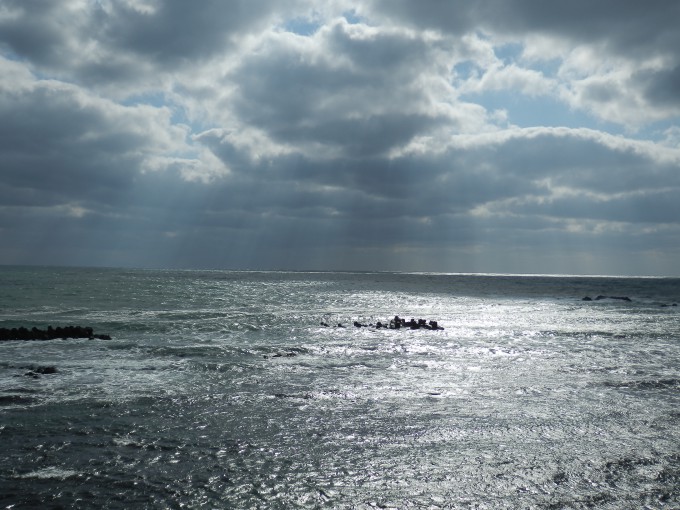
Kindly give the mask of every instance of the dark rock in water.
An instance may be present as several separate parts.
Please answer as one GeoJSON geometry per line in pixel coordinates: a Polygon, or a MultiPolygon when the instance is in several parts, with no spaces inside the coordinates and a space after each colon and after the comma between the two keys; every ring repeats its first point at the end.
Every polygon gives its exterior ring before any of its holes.
{"type": "Polygon", "coordinates": [[[592,301],[592,298],[588,296],[586,296],[581,300],[584,301],[592,301]]]}
{"type": "Polygon", "coordinates": [[[443,330],[444,328],[438,325],[438,322],[436,321],[431,320],[429,323],[430,329],[435,330],[443,330]]]}
{"type": "Polygon", "coordinates": [[[612,296],[598,295],[595,299],[596,301],[606,299],[610,299],[628,301],[628,302],[632,301],[629,297],[625,296],[612,296]]]}
{"type": "Polygon", "coordinates": [[[41,375],[46,375],[59,373],[55,366],[24,366],[23,369],[29,370],[23,375],[37,379],[41,375]]]}
{"type": "Polygon", "coordinates": [[[57,373],[57,371],[56,367],[52,366],[39,366],[34,369],[36,373],[43,374],[53,374],[57,373]]]}
{"type": "Polygon", "coordinates": [[[111,336],[103,334],[94,335],[92,327],[72,326],[59,327],[53,328],[50,324],[45,331],[34,327],[29,330],[25,327],[13,328],[0,328],[0,341],[19,340],[31,340],[29,341],[75,338],[81,338],[110,340],[111,336]]]}
{"type": "Polygon", "coordinates": [[[289,357],[293,357],[297,356],[297,353],[288,351],[290,352],[277,352],[271,355],[264,355],[264,359],[274,358],[289,357]]]}
{"type": "MultiPolygon", "coordinates": [[[[353,321],[353,326],[357,328],[394,329],[413,329],[436,330],[443,330],[444,328],[438,325],[437,321],[432,320],[420,319],[416,320],[412,318],[408,322],[396,315],[394,318],[384,323],[379,321],[374,325],[373,323],[365,324],[358,321],[353,321]]],[[[337,323],[336,328],[344,328],[345,326],[341,323],[337,323]]],[[[321,326],[328,327],[328,323],[321,321],[321,326]]]]}
{"type": "Polygon", "coordinates": [[[281,393],[275,393],[273,396],[277,398],[289,398],[308,399],[312,399],[313,397],[312,395],[307,393],[298,395],[293,394],[281,393]]]}

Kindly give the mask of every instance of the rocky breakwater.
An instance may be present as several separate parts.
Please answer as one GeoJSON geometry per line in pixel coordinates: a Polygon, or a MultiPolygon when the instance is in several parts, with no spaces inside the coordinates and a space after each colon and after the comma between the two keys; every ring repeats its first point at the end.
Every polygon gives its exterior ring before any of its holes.
{"type": "MultiPolygon", "coordinates": [[[[415,329],[438,330],[443,330],[444,328],[439,325],[437,321],[433,320],[428,321],[424,319],[420,319],[416,320],[411,318],[409,322],[395,314],[394,318],[384,323],[380,321],[375,324],[364,324],[358,321],[354,321],[354,326],[358,328],[366,327],[368,328],[383,329],[415,329]]],[[[321,320],[320,325],[325,327],[329,327],[328,323],[321,320]]],[[[336,327],[341,328],[345,327],[342,323],[338,323],[336,327]]]]}
{"type": "Polygon", "coordinates": [[[18,340],[31,341],[39,341],[59,339],[78,338],[109,340],[112,338],[107,334],[94,334],[93,328],[89,327],[75,326],[70,325],[63,327],[56,327],[48,326],[47,329],[41,329],[34,327],[30,329],[25,327],[13,328],[0,328],[0,341],[14,341],[18,340]]]}

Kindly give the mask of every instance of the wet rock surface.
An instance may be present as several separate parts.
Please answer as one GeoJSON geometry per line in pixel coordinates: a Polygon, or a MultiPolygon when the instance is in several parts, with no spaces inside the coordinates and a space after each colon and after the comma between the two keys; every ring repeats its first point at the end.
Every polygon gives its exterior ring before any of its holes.
{"type": "Polygon", "coordinates": [[[13,341],[20,340],[29,341],[80,338],[111,340],[110,335],[104,334],[95,334],[92,327],[74,326],[70,325],[63,327],[56,327],[49,326],[45,329],[41,329],[34,327],[30,329],[25,327],[13,328],[0,328],[0,341],[13,341]]]}

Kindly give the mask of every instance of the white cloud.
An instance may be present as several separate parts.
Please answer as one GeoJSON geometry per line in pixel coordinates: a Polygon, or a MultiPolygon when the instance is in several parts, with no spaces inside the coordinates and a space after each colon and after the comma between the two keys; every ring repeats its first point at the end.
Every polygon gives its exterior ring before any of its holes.
{"type": "Polygon", "coordinates": [[[477,79],[471,79],[464,82],[460,85],[460,92],[464,94],[475,93],[479,94],[490,91],[510,91],[531,97],[542,96],[553,96],[557,87],[555,80],[547,78],[540,72],[536,70],[522,68],[513,64],[505,66],[501,65],[490,67],[477,79]]]}
{"type": "Polygon", "coordinates": [[[460,120],[457,107],[451,104],[453,90],[440,73],[445,71],[438,42],[408,31],[385,30],[337,20],[308,38],[285,32],[268,32],[251,50],[242,56],[238,65],[230,70],[215,88],[222,88],[222,82],[231,93],[219,99],[220,108],[214,108],[217,121],[233,130],[256,130],[267,135],[274,145],[295,147],[306,154],[321,150],[337,155],[352,152],[358,154],[383,153],[398,145],[406,144],[417,134],[438,129],[443,125],[454,126],[460,120]]]}

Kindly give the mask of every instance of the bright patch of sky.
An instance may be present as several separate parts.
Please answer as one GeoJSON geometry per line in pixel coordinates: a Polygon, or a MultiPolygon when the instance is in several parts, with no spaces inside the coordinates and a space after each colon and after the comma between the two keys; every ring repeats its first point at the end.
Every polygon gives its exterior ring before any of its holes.
{"type": "Polygon", "coordinates": [[[357,14],[356,10],[348,10],[350,11],[346,11],[342,14],[346,21],[350,24],[358,24],[366,21],[363,18],[357,14]]]}
{"type": "Polygon", "coordinates": [[[551,97],[530,97],[516,91],[503,90],[477,93],[463,94],[460,99],[479,104],[491,112],[498,110],[506,111],[507,124],[525,128],[538,126],[575,128],[584,127],[593,129],[604,130],[613,134],[625,134],[625,129],[618,125],[602,121],[581,110],[571,109],[558,99],[551,97]]]}
{"type": "Polygon", "coordinates": [[[304,36],[310,36],[317,32],[322,25],[321,21],[303,17],[298,17],[286,21],[283,25],[283,30],[304,36]]]}
{"type": "Polygon", "coordinates": [[[520,58],[524,49],[524,45],[520,43],[517,42],[513,43],[508,43],[494,47],[494,52],[496,57],[502,61],[506,65],[517,62],[520,58]]]}
{"type": "Polygon", "coordinates": [[[134,94],[127,97],[120,102],[125,106],[148,105],[158,108],[168,106],[168,101],[164,92],[158,91],[153,91],[149,92],[145,92],[140,94],[134,94]]]}
{"type": "MultiPolygon", "coordinates": [[[[324,26],[324,22],[317,13],[315,16],[309,17],[298,17],[287,19],[282,25],[283,30],[292,33],[303,36],[313,36],[320,28],[324,26]]],[[[357,15],[356,11],[352,10],[341,13],[342,17],[350,24],[357,24],[363,21],[361,17],[357,15]]]]}

